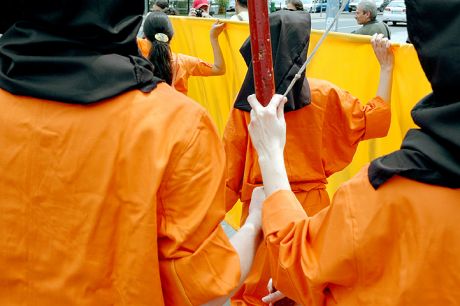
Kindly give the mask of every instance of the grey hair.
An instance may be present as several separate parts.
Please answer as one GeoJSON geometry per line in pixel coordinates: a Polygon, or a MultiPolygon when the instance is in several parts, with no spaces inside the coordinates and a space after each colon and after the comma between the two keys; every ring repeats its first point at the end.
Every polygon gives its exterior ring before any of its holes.
{"type": "Polygon", "coordinates": [[[370,14],[370,21],[375,21],[377,16],[377,8],[375,2],[367,0],[363,0],[357,5],[362,9],[363,13],[365,13],[369,12],[370,14]]]}
{"type": "Polygon", "coordinates": [[[303,10],[303,4],[301,0],[287,0],[286,3],[286,4],[291,3],[296,9],[297,10],[303,10]]]}

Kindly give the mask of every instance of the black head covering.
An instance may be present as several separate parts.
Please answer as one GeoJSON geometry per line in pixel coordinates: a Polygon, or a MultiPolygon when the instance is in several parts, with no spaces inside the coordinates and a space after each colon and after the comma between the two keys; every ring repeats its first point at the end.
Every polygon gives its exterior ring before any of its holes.
{"type": "Polygon", "coordinates": [[[398,175],[429,184],[454,188],[460,188],[460,53],[460,0],[446,0],[441,3],[437,0],[406,0],[408,28],[409,37],[415,48],[422,66],[434,91],[417,104],[412,111],[412,117],[414,121],[421,129],[411,129],[406,135],[400,150],[375,160],[371,164],[369,170],[369,179],[374,188],[378,188],[394,175],[398,175]]]}
{"type": "MultiPolygon", "coordinates": [[[[305,61],[306,61],[311,28],[311,20],[309,12],[297,11],[282,10],[269,15],[270,29],[275,85],[275,92],[283,95],[290,83],[305,61]]],[[[238,95],[235,101],[234,107],[241,110],[249,112],[251,108],[247,100],[248,95],[255,94],[250,39],[248,38],[239,50],[248,66],[248,70],[238,95]]],[[[285,112],[296,110],[310,104],[310,90],[304,71],[287,96],[288,101],[285,106],[285,112]]]]}
{"type": "Polygon", "coordinates": [[[145,1],[137,0],[116,0],[112,1],[100,0],[39,0],[2,0],[0,7],[1,32],[6,31],[0,42],[0,87],[14,94],[72,103],[90,103],[114,96],[126,91],[137,88],[147,92],[155,88],[158,80],[153,77],[153,67],[147,60],[137,56],[138,52],[136,34],[141,24],[145,1]]]}

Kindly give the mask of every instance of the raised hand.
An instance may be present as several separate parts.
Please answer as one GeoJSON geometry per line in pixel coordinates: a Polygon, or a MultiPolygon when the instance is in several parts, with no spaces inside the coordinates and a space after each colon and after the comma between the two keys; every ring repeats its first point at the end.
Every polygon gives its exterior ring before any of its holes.
{"type": "Polygon", "coordinates": [[[225,23],[219,20],[217,20],[212,26],[212,27],[210,31],[210,37],[216,39],[222,33],[225,28],[225,23]]]}
{"type": "Polygon", "coordinates": [[[378,61],[382,69],[383,68],[391,68],[392,70],[394,63],[394,55],[392,50],[390,41],[386,38],[383,37],[383,34],[374,34],[371,39],[371,43],[375,54],[378,61]]]}
{"type": "Polygon", "coordinates": [[[267,158],[275,154],[283,153],[286,140],[286,125],[284,117],[284,106],[286,99],[281,95],[275,94],[268,105],[264,107],[258,102],[256,96],[252,95],[248,97],[248,101],[252,108],[250,115],[251,119],[248,129],[254,146],[260,158],[267,158]]]}

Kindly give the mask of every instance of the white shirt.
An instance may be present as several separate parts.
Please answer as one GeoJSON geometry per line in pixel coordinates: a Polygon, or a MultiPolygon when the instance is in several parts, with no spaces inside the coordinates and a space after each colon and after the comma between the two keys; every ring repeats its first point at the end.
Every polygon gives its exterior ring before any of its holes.
{"type": "Polygon", "coordinates": [[[233,15],[230,19],[230,20],[235,21],[249,21],[249,16],[248,11],[243,11],[238,14],[233,15]]]}

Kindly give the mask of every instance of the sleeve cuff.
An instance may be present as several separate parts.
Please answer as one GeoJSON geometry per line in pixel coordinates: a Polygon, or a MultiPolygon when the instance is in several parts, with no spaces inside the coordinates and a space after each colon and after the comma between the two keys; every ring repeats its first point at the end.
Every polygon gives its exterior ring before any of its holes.
{"type": "Polygon", "coordinates": [[[369,139],[383,137],[387,135],[390,126],[391,120],[391,109],[389,103],[384,102],[384,101],[381,97],[377,96],[370,101],[366,107],[365,115],[366,119],[366,130],[363,139],[369,139]]]}
{"type": "Polygon", "coordinates": [[[263,230],[265,238],[272,233],[277,232],[285,228],[287,224],[301,220],[305,220],[308,216],[292,191],[285,190],[281,190],[272,194],[264,201],[262,213],[263,221],[263,230]]]}

